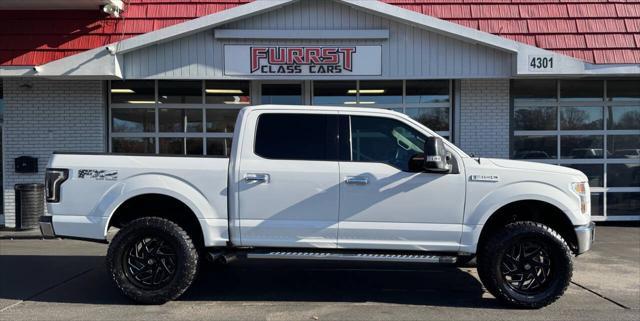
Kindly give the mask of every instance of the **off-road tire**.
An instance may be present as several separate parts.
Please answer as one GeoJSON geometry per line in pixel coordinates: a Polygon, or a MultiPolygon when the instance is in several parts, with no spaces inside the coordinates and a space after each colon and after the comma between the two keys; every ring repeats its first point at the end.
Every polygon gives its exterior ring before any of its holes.
{"type": "Polygon", "coordinates": [[[166,219],[157,217],[145,217],[134,220],[121,229],[114,237],[109,247],[106,259],[107,270],[118,288],[127,296],[137,302],[145,304],[162,304],[168,301],[177,299],[188,289],[198,274],[199,258],[198,252],[191,238],[184,229],[175,223],[166,219]],[[144,288],[136,284],[126,272],[126,261],[125,257],[131,246],[141,238],[150,235],[159,236],[175,251],[175,268],[172,277],[168,278],[167,283],[155,288],[144,288]]]}
{"type": "Polygon", "coordinates": [[[541,308],[554,302],[563,295],[570,283],[573,271],[572,258],[572,252],[564,239],[555,231],[549,227],[540,223],[528,221],[522,221],[509,224],[497,232],[481,245],[477,259],[477,268],[480,279],[487,290],[499,300],[515,307],[534,309],[541,308]],[[545,288],[540,293],[528,294],[519,292],[511,287],[502,274],[501,264],[506,251],[515,243],[523,240],[534,240],[544,245],[548,252],[551,262],[551,276],[545,288]]]}

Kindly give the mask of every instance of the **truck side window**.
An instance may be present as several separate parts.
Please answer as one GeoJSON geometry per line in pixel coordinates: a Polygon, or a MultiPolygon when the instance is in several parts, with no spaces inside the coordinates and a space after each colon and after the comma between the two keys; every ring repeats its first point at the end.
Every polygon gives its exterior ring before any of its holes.
{"type": "Polygon", "coordinates": [[[325,161],[338,161],[338,115],[310,114],[290,114],[270,113],[259,116],[256,132],[254,151],[256,155],[270,159],[325,161]]]}
{"type": "Polygon", "coordinates": [[[423,153],[423,148],[426,136],[407,125],[399,121],[387,118],[378,117],[356,116],[351,116],[351,155],[352,161],[361,162],[378,162],[388,164],[403,171],[409,171],[409,161],[413,156],[423,153]]]}

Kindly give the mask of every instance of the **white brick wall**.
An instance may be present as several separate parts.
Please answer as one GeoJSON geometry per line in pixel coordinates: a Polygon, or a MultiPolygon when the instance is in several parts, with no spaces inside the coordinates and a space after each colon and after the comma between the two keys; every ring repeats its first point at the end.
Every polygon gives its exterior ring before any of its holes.
{"type": "Polygon", "coordinates": [[[56,151],[101,152],[106,151],[106,127],[103,81],[81,80],[3,79],[4,95],[4,224],[9,227],[15,226],[15,212],[14,185],[19,183],[42,182],[46,165],[52,152],[56,151]],[[14,159],[23,155],[38,157],[38,173],[30,174],[14,173],[14,159]]]}
{"type": "Polygon", "coordinates": [[[474,79],[460,80],[460,125],[459,142],[461,149],[468,153],[484,157],[509,158],[509,79],[478,80],[474,79]]]}

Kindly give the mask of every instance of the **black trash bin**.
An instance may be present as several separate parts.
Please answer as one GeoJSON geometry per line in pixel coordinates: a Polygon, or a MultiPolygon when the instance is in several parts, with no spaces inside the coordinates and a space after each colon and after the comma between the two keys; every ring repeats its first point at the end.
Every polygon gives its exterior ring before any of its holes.
{"type": "Polygon", "coordinates": [[[29,184],[17,184],[14,186],[15,194],[16,224],[16,229],[22,230],[38,228],[40,216],[44,215],[44,184],[34,183],[29,184]]]}

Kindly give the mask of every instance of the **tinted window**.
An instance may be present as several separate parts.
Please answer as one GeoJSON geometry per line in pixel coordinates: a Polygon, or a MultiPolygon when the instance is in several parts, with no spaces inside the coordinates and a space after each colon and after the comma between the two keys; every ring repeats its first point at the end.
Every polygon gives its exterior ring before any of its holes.
{"type": "Polygon", "coordinates": [[[290,114],[264,114],[259,117],[256,136],[255,153],[260,156],[271,159],[306,160],[314,160],[318,161],[329,160],[337,160],[338,122],[338,115],[290,114]]]}
{"type": "Polygon", "coordinates": [[[513,80],[511,91],[515,101],[527,100],[552,99],[557,99],[557,86],[555,80],[513,80]]]}
{"type": "Polygon", "coordinates": [[[515,130],[555,130],[557,126],[556,116],[556,107],[550,106],[529,106],[525,107],[521,106],[516,106],[514,109],[514,122],[515,130]]]}
{"type": "Polygon", "coordinates": [[[412,156],[423,153],[423,148],[426,137],[404,123],[388,118],[351,116],[351,123],[352,160],[360,162],[378,162],[387,164],[405,171],[409,171],[409,162],[412,156]]]}

